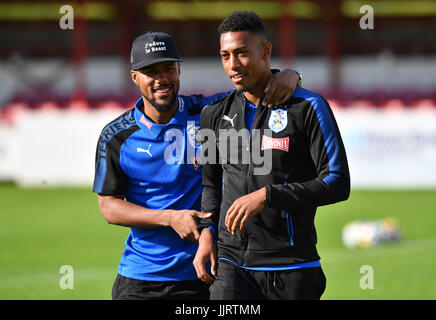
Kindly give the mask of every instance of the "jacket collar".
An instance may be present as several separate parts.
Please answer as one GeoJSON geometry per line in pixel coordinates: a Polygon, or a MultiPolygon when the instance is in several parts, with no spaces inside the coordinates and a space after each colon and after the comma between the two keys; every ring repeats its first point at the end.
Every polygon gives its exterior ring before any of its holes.
{"type": "Polygon", "coordinates": [[[142,97],[136,102],[135,107],[134,116],[137,123],[140,128],[149,132],[153,137],[157,137],[163,130],[173,126],[186,126],[187,118],[187,109],[185,106],[184,100],[178,95],[177,98],[178,102],[178,106],[177,110],[175,114],[168,124],[159,124],[155,123],[146,117],[142,111],[144,107],[143,99],[142,97]]]}
{"type": "MultiPolygon", "coordinates": [[[[270,110],[279,109],[287,109],[291,107],[290,100],[288,100],[282,105],[273,108],[270,110]]],[[[245,101],[247,101],[242,91],[236,91],[236,97],[239,99],[243,100],[244,106],[245,108],[245,101]]],[[[262,99],[258,102],[260,103],[256,106],[259,108],[259,107],[264,108],[268,108],[266,107],[261,106],[263,99],[262,99]]],[[[290,98],[292,99],[294,96],[290,98]]]]}

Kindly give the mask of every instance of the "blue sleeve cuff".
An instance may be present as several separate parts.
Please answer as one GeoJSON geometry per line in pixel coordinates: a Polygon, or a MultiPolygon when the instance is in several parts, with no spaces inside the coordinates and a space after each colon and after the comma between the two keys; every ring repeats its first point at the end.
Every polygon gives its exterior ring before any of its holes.
{"type": "Polygon", "coordinates": [[[211,230],[215,240],[217,238],[217,234],[215,229],[211,224],[210,226],[206,227],[211,230]]]}

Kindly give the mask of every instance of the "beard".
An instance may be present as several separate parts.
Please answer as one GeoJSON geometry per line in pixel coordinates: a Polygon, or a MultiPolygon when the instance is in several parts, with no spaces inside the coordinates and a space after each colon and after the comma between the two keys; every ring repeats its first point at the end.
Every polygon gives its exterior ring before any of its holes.
{"type": "Polygon", "coordinates": [[[174,94],[170,101],[166,103],[161,104],[157,103],[156,99],[144,97],[156,110],[162,113],[167,112],[173,108],[176,102],[177,96],[178,95],[174,94]]]}

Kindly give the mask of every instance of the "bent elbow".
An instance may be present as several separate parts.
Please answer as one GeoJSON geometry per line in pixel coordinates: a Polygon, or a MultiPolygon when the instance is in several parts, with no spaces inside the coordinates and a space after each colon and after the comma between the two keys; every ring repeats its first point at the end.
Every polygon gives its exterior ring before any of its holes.
{"type": "Polygon", "coordinates": [[[348,199],[350,195],[350,181],[348,178],[344,177],[340,177],[331,182],[328,186],[330,202],[328,199],[327,201],[331,203],[335,203],[344,201],[348,199]]]}
{"type": "Polygon", "coordinates": [[[114,217],[112,213],[111,215],[111,210],[107,208],[103,207],[100,206],[100,211],[105,221],[109,224],[115,224],[114,217]]]}
{"type": "Polygon", "coordinates": [[[348,187],[350,186],[346,187],[344,191],[342,192],[342,196],[340,200],[338,201],[345,201],[349,199],[350,195],[350,187],[348,187]]]}
{"type": "Polygon", "coordinates": [[[98,202],[100,210],[101,213],[103,217],[108,224],[116,224],[116,217],[113,213],[113,211],[110,204],[110,199],[106,199],[102,197],[99,197],[98,202]]]}
{"type": "Polygon", "coordinates": [[[113,216],[110,212],[106,211],[104,213],[102,210],[102,213],[103,217],[108,224],[117,224],[114,218],[114,214],[113,216]]]}
{"type": "Polygon", "coordinates": [[[344,181],[341,182],[337,192],[337,202],[345,201],[349,198],[351,190],[350,185],[350,181],[347,179],[348,180],[344,181]]]}

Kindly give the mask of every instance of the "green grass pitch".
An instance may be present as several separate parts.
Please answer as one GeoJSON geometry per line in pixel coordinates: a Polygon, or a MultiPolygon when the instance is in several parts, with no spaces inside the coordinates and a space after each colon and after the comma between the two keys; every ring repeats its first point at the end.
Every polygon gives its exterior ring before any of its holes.
{"type": "MultiPolygon", "coordinates": [[[[86,188],[69,188],[21,189],[9,184],[1,184],[0,189],[0,299],[109,299],[118,264],[129,230],[123,227],[108,225],[102,217],[98,209],[96,195],[86,188]],[[72,266],[74,273],[74,289],[62,289],[60,268],[65,265],[72,266]]],[[[327,278],[327,287],[322,299],[436,299],[436,278],[433,273],[436,268],[436,190],[397,191],[375,190],[371,191],[353,190],[348,201],[318,209],[316,220],[318,235],[318,249],[321,256],[322,266],[327,278]],[[399,222],[405,235],[400,243],[380,245],[368,250],[349,250],[344,247],[341,240],[341,228],[349,221],[359,219],[377,219],[394,216],[399,222]],[[373,288],[361,289],[360,282],[365,275],[360,273],[360,268],[368,264],[373,270],[373,288]]]]}

